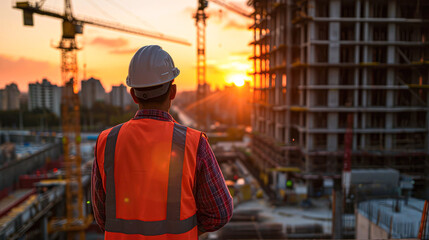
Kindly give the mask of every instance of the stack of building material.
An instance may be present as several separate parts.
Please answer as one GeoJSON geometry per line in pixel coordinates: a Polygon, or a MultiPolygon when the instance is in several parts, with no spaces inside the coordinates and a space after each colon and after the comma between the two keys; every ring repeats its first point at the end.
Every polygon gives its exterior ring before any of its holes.
{"type": "Polygon", "coordinates": [[[284,239],[285,237],[283,231],[283,225],[279,223],[267,223],[245,222],[231,222],[219,231],[218,235],[219,239],[284,239]]]}
{"type": "Polygon", "coordinates": [[[286,234],[287,238],[292,239],[305,239],[312,238],[310,239],[318,238],[318,236],[326,236],[324,235],[323,234],[323,226],[320,224],[305,224],[301,225],[287,225],[286,228],[286,234]]]}
{"type": "Polygon", "coordinates": [[[234,211],[234,213],[230,221],[233,222],[251,221],[254,222],[254,221],[258,222],[260,217],[259,216],[260,210],[256,209],[253,209],[249,210],[242,210],[234,211]]]}

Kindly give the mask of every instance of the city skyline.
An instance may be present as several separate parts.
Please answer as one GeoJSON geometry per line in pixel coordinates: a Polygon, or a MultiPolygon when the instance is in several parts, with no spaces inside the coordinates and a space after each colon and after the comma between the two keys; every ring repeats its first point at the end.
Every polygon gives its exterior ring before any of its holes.
{"type": "MultiPolygon", "coordinates": [[[[188,0],[180,3],[165,1],[158,2],[138,1],[132,0],[122,3],[112,1],[101,6],[101,8],[80,0],[71,2],[75,16],[88,16],[149,30],[155,31],[185,39],[190,42],[193,46],[185,46],[164,41],[106,30],[89,26],[84,26],[84,34],[78,37],[78,45],[84,49],[78,52],[79,80],[83,79],[85,75],[103,80],[106,89],[110,90],[111,86],[125,83],[129,62],[134,53],[139,47],[149,44],[158,44],[170,53],[181,73],[177,80],[179,84],[179,91],[196,89],[196,59],[195,38],[196,34],[195,21],[192,16],[196,9],[197,5],[195,1],[188,0]],[[137,9],[152,9],[141,14],[137,9]],[[87,67],[84,74],[84,63],[87,67]],[[113,6],[120,4],[121,8],[113,6]]],[[[61,85],[60,66],[60,54],[58,50],[52,47],[59,41],[61,34],[60,21],[41,16],[34,16],[34,27],[23,27],[22,12],[12,8],[13,3],[4,0],[0,4],[0,31],[6,34],[0,40],[0,89],[11,82],[16,82],[23,92],[28,92],[27,83],[46,78],[52,79],[54,84],[61,85]]],[[[210,3],[208,8],[209,18],[207,22],[207,60],[208,82],[215,87],[222,87],[227,83],[231,83],[237,74],[250,81],[248,74],[251,70],[251,62],[247,59],[251,54],[251,49],[247,44],[251,39],[251,33],[248,29],[251,21],[210,3]]],[[[62,11],[62,3],[47,0],[44,8],[62,11]]],[[[244,1],[235,1],[236,5],[245,8],[247,7],[244,1]]]]}

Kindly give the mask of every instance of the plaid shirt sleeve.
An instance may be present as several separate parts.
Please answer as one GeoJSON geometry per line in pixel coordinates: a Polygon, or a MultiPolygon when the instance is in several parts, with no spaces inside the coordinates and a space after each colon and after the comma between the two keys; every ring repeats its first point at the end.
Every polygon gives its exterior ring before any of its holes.
{"type": "Polygon", "coordinates": [[[232,216],[233,208],[233,201],[227,187],[223,176],[213,152],[206,138],[202,136],[201,137],[198,148],[197,157],[196,190],[195,199],[196,200],[198,229],[202,232],[209,232],[218,230],[228,222],[232,216]]]}
{"type": "Polygon", "coordinates": [[[91,177],[91,200],[93,209],[94,217],[97,223],[103,232],[104,230],[105,232],[105,197],[106,197],[100,172],[98,167],[96,151],[97,150],[97,146],[95,146],[95,149],[93,165],[91,177]]]}

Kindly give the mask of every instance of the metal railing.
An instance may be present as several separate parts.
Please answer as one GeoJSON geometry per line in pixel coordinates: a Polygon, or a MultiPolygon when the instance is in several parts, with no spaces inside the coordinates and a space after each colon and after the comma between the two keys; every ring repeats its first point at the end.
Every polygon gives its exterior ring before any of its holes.
{"type": "Polygon", "coordinates": [[[360,203],[358,206],[359,213],[365,217],[371,222],[375,224],[387,232],[390,238],[416,238],[418,233],[419,225],[419,221],[416,219],[402,218],[396,214],[396,216],[394,210],[390,211],[384,205],[389,205],[389,207],[398,205],[401,209],[405,201],[401,200],[387,199],[382,201],[369,201],[360,203]]]}

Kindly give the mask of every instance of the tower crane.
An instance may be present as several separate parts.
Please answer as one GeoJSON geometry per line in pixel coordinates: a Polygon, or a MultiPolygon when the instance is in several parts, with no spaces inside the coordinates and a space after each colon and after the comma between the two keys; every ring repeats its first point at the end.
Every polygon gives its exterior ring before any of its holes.
{"type": "Polygon", "coordinates": [[[205,104],[202,100],[207,97],[208,91],[208,87],[206,79],[206,30],[205,32],[206,24],[206,20],[208,17],[205,10],[208,6],[208,1],[212,2],[216,4],[240,15],[247,18],[251,18],[250,14],[236,6],[221,0],[198,0],[198,7],[194,17],[196,19],[197,35],[197,92],[196,96],[197,100],[196,102],[200,103],[197,110],[198,114],[197,121],[201,128],[207,127],[208,123],[208,118],[206,109],[205,104]]]}
{"type": "Polygon", "coordinates": [[[33,15],[36,14],[48,16],[63,20],[62,29],[62,37],[57,47],[61,52],[61,71],[63,87],[61,108],[62,112],[62,127],[63,139],[62,137],[65,167],[66,193],[66,219],[61,219],[57,221],[52,221],[49,225],[51,231],[67,231],[67,239],[75,239],[77,234],[80,240],[85,238],[84,231],[92,221],[92,215],[84,216],[83,209],[83,195],[82,180],[80,146],[81,139],[80,134],[80,106],[78,94],[78,84],[77,75],[78,71],[77,58],[77,49],[76,34],[83,34],[83,24],[96,26],[118,31],[149,37],[189,46],[190,43],[182,39],[160,33],[148,31],[137,28],[90,18],[77,18],[73,15],[71,5],[71,0],[65,0],[65,8],[63,13],[53,11],[42,8],[45,0],[40,0],[34,4],[28,1],[16,2],[14,8],[23,10],[24,25],[29,26],[34,26],[33,15]]]}

